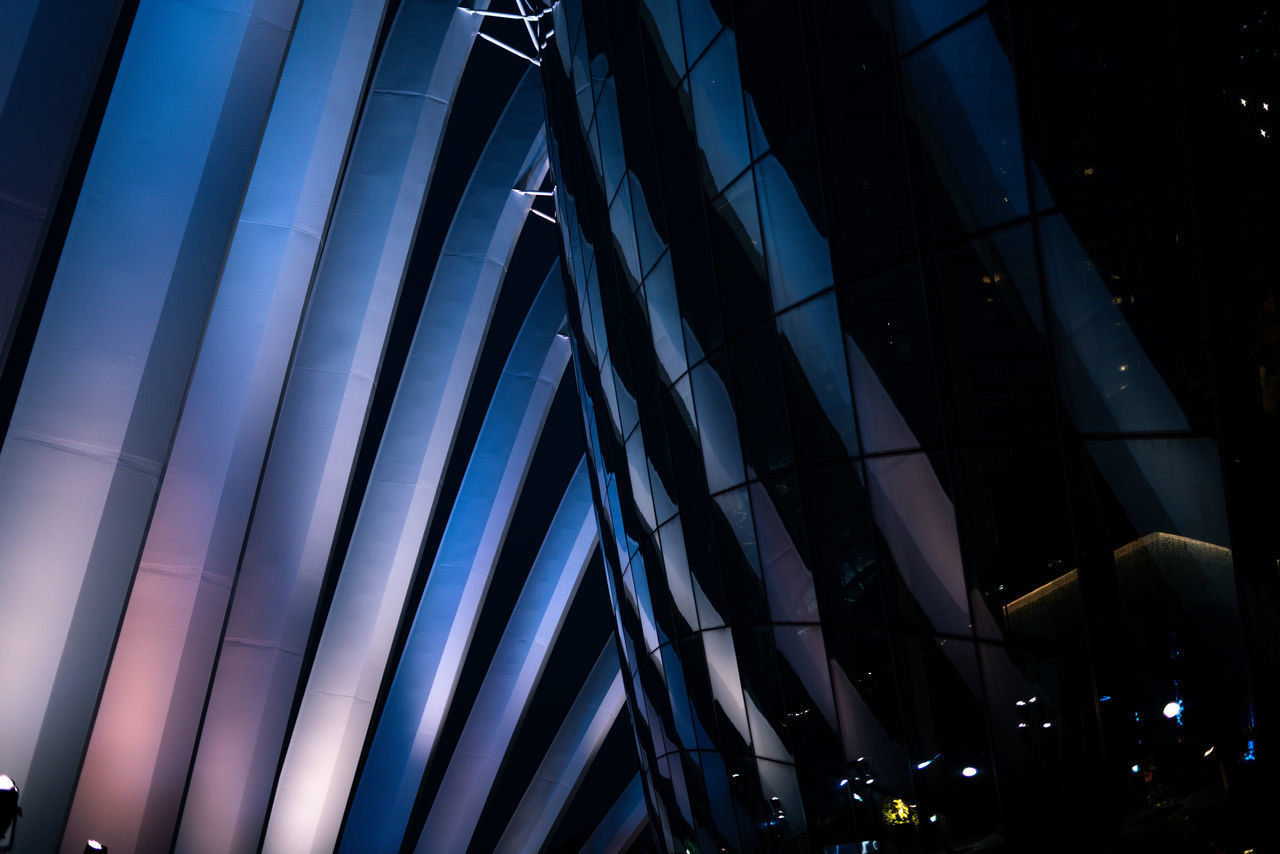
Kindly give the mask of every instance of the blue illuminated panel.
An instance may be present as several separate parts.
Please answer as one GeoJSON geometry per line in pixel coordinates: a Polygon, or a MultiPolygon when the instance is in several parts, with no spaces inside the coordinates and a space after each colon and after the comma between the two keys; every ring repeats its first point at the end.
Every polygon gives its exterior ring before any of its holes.
{"type": "Polygon", "coordinates": [[[559,334],[564,321],[563,284],[558,261],[549,273],[524,322],[495,391],[439,546],[360,778],[343,835],[341,850],[356,852],[398,851],[425,768],[453,695],[474,629],[540,432],[570,355],[567,337],[559,334]]]}
{"type": "Polygon", "coordinates": [[[481,157],[459,205],[433,277],[328,614],[274,796],[264,844],[265,852],[331,851],[335,844],[395,630],[436,504],[442,478],[511,255],[526,220],[532,196],[515,189],[521,180],[540,181],[547,171],[540,91],[532,74],[514,94],[481,157]]]}

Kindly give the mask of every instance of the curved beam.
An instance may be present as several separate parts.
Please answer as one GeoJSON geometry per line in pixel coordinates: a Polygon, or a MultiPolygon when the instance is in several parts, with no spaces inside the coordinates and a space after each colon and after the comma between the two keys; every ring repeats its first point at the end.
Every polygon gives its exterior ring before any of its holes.
{"type": "Polygon", "coordinates": [[[541,430],[570,355],[568,338],[558,332],[564,325],[563,282],[557,261],[544,281],[518,335],[493,396],[434,561],[365,762],[339,849],[361,853],[398,851],[426,767],[455,690],[475,626],[541,430]]]}
{"type": "Polygon", "coordinates": [[[548,530],[485,677],[419,837],[418,848],[428,847],[438,854],[465,853],[516,730],[524,716],[597,543],[598,533],[590,489],[590,473],[585,460],[580,461],[548,530]]]}
{"type": "Polygon", "coordinates": [[[63,851],[79,854],[84,839],[97,836],[136,854],[167,852],[172,841],[239,553],[299,321],[355,118],[386,0],[309,0],[300,13],[193,374],[78,784],[63,851]]]}
{"type": "Polygon", "coordinates": [[[457,210],[430,287],[352,535],[284,759],[267,826],[263,851],[285,854],[333,851],[396,629],[435,507],[439,490],[504,276],[533,199],[512,189],[525,176],[538,183],[547,170],[540,90],[529,76],[513,96],[487,144],[457,210]]]}
{"type": "Polygon", "coordinates": [[[294,19],[297,0],[264,0],[215,5],[174,0],[143,0],[137,11],[99,132],[0,456],[0,550],[6,565],[0,576],[0,620],[10,640],[0,647],[0,684],[15,686],[0,717],[0,765],[21,783],[28,808],[21,836],[28,851],[55,851],[68,808],[192,365],[272,97],[294,19]]]}
{"type": "Polygon", "coordinates": [[[368,95],[296,347],[240,565],[179,828],[177,848],[185,852],[225,852],[255,849],[259,842],[317,600],[409,254],[452,99],[474,37],[474,20],[443,0],[407,0],[398,9],[368,95]]]}
{"type": "MultiPolygon", "coordinates": [[[[610,637],[600,655],[508,824],[495,850],[495,854],[537,854],[546,842],[625,703],[624,678],[620,669],[615,638],[610,637]]],[[[416,854],[428,854],[432,849],[427,840],[420,840],[416,854]]]]}
{"type": "Polygon", "coordinates": [[[581,854],[624,854],[636,840],[648,822],[648,817],[641,776],[637,774],[607,813],[581,850],[581,854]]]}

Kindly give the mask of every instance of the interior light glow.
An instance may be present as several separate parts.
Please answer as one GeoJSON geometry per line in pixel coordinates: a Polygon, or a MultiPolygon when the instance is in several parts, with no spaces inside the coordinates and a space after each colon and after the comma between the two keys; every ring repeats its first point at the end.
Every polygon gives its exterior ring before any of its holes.
{"type": "Polygon", "coordinates": [[[1047,729],[1052,727],[1052,723],[1047,721],[1042,724],[1042,728],[1043,728],[1047,729]]]}
{"type": "Polygon", "coordinates": [[[1215,745],[1210,745],[1204,750],[1203,754],[1202,754],[1204,758],[1208,758],[1215,750],[1215,745]]]}
{"type": "Polygon", "coordinates": [[[1168,719],[1176,718],[1182,711],[1182,707],[1179,701],[1171,701],[1164,706],[1162,712],[1163,716],[1168,719]]]}
{"type": "Polygon", "coordinates": [[[1131,766],[1130,771],[1135,774],[1140,773],[1140,766],[1136,763],[1131,766]]]}
{"type": "Polygon", "coordinates": [[[966,766],[961,772],[962,776],[969,778],[975,777],[978,773],[978,769],[972,766],[966,766]]]}
{"type": "Polygon", "coordinates": [[[928,819],[930,823],[936,823],[938,818],[939,817],[935,814],[931,815],[930,814],[929,819],[928,819]]]}
{"type": "Polygon", "coordinates": [[[8,791],[12,790],[16,791],[17,787],[12,778],[5,774],[0,774],[0,791],[8,791]]]}
{"type": "Polygon", "coordinates": [[[86,843],[85,850],[86,854],[90,852],[107,852],[108,850],[107,846],[94,839],[89,839],[86,843]]]}

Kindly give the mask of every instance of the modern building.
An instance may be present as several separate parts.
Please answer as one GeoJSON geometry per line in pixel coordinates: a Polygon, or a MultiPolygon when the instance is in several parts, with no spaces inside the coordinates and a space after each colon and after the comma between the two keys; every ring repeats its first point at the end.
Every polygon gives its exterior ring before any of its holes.
{"type": "Polygon", "coordinates": [[[144,0],[78,14],[81,3],[5,3],[5,157],[4,216],[29,220],[30,233],[5,227],[5,287],[12,304],[4,442],[0,456],[0,624],[12,642],[0,644],[0,764],[20,790],[15,852],[80,852],[91,837],[118,852],[466,851],[467,845],[518,853],[636,834],[645,814],[613,806],[642,804],[616,651],[576,403],[549,177],[542,88],[537,69],[478,38],[485,18],[452,2],[365,0],[203,3],[144,0]]]}
{"type": "Polygon", "coordinates": [[[605,552],[653,829],[664,851],[1265,850],[1267,795],[1278,789],[1261,769],[1275,704],[1277,540],[1272,522],[1276,423],[1272,401],[1277,187],[1272,112],[1280,42],[1274,10],[1201,4],[994,3],[905,0],[832,4],[647,0],[606,4],[565,0],[554,6],[554,48],[543,52],[552,158],[570,286],[570,316],[605,552]]]}
{"type": "Polygon", "coordinates": [[[425,854],[1267,850],[1280,664],[1280,318],[1278,306],[1280,14],[1260,4],[814,0],[17,0],[0,6],[0,678],[0,771],[23,811],[1,842],[20,852],[78,854],[89,839],[129,852],[425,854]]]}

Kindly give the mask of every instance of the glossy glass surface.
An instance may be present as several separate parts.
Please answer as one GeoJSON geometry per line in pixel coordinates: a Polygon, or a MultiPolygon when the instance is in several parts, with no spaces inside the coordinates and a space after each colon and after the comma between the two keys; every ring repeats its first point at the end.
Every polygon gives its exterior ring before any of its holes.
{"type": "Polygon", "coordinates": [[[1164,86],[1182,61],[1169,12],[1110,12],[1050,1],[1025,10],[956,0],[778,4],[722,0],[609,3],[563,0],[584,22],[580,36],[605,96],[590,109],[574,96],[575,65],[543,65],[569,268],[588,299],[570,307],[602,528],[617,543],[608,560],[650,815],[664,851],[1190,850],[1262,840],[1241,810],[1259,788],[1256,706],[1220,456],[1199,253],[1204,251],[1184,161],[1164,137],[1139,166],[1132,148],[1146,131],[1175,136],[1190,119],[1164,86]],[[582,129],[615,121],[625,130],[599,168],[582,129]],[[1121,102],[1147,96],[1136,117],[1118,116],[1121,102]],[[621,194],[630,195],[632,220],[615,214],[621,194]]]}

